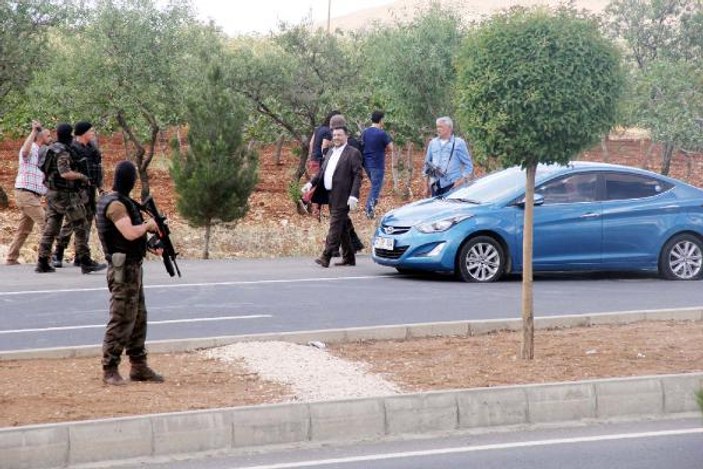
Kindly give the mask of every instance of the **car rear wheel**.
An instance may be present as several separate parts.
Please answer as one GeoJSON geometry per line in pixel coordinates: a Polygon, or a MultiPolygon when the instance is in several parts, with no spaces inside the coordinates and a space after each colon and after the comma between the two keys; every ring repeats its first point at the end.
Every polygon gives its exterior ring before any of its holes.
{"type": "Polygon", "coordinates": [[[664,278],[674,280],[699,280],[703,275],[703,244],[700,239],[692,235],[686,234],[676,235],[666,243],[661,252],[659,262],[659,269],[660,273],[664,278]]]}
{"type": "Polygon", "coordinates": [[[462,279],[467,282],[492,282],[497,280],[504,274],[506,263],[506,258],[502,246],[494,239],[488,236],[478,236],[468,241],[462,248],[460,252],[458,261],[459,273],[462,279]]]}

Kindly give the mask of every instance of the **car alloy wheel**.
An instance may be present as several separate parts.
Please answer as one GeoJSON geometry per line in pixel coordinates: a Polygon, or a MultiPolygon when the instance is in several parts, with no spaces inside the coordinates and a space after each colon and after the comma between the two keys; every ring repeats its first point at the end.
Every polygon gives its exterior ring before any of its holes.
{"type": "Polygon", "coordinates": [[[498,280],[502,275],[505,269],[505,256],[501,245],[493,238],[486,236],[479,236],[468,241],[463,247],[460,253],[459,262],[460,275],[464,281],[471,282],[492,282],[498,280]]]}
{"type": "Polygon", "coordinates": [[[700,279],[703,274],[703,246],[700,239],[692,235],[683,234],[676,236],[667,242],[662,251],[660,258],[660,272],[665,278],[675,280],[693,280],[700,279]]]}

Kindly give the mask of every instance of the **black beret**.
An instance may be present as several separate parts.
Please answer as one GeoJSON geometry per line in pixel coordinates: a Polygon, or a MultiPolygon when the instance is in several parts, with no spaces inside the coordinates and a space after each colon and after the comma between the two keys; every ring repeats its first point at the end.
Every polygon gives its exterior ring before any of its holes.
{"type": "Polygon", "coordinates": [[[92,129],[92,125],[90,122],[86,121],[80,121],[76,123],[75,128],[75,133],[74,131],[75,136],[81,136],[85,134],[91,127],[92,129]]]}

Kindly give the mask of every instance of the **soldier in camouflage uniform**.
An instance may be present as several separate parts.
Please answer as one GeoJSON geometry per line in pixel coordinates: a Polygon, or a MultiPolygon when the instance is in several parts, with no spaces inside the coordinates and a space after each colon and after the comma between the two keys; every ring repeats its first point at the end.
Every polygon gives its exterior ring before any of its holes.
{"type": "Polygon", "coordinates": [[[113,191],[103,195],[98,202],[96,213],[98,232],[108,262],[107,279],[110,296],[110,314],[103,342],[103,381],[109,385],[120,385],[127,384],[118,371],[122,353],[125,349],[131,365],[130,379],[134,381],[144,381],[163,382],[163,377],[155,372],[148,366],[145,345],[147,329],[147,316],[142,279],[142,262],[147,250],[147,232],[157,232],[157,223],[151,218],[145,223],[136,202],[129,197],[137,178],[136,166],[128,161],[121,161],[116,167],[114,178],[113,191]]]}
{"type": "Polygon", "coordinates": [[[87,223],[84,205],[85,201],[81,193],[81,184],[89,184],[90,180],[87,175],[80,172],[77,157],[71,150],[72,135],[73,127],[69,124],[58,124],[57,129],[57,141],[49,147],[45,157],[47,161],[45,165],[47,167],[45,184],[49,189],[46,195],[47,204],[46,223],[39,246],[37,265],[35,271],[39,273],[53,272],[56,270],[48,263],[52,245],[60,230],[64,217],[71,223],[76,234],[77,254],[81,262],[82,273],[89,273],[98,269],[91,262],[90,253],[87,241],[87,223]]]}
{"type": "MultiPolygon", "coordinates": [[[[90,233],[95,214],[98,190],[102,194],[103,179],[102,156],[95,142],[95,133],[91,123],[86,121],[78,121],[74,129],[74,139],[72,143],[72,148],[77,154],[81,163],[81,172],[87,174],[91,181],[90,185],[83,187],[87,201],[85,205],[88,228],[88,240],[90,237],[90,233]]],[[[62,268],[64,252],[70,241],[72,233],[72,227],[69,222],[65,222],[57,239],[55,250],[51,260],[53,268],[62,268]]],[[[105,264],[97,264],[94,260],[90,262],[99,270],[106,268],[105,264]]],[[[80,259],[77,255],[74,259],[74,265],[80,265],[80,259]]]]}

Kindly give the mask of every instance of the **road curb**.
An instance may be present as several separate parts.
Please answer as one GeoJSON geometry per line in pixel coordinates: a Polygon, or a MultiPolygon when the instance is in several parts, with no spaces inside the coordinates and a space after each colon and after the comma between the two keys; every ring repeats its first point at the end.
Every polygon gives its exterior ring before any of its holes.
{"type": "MultiPolygon", "coordinates": [[[[317,330],[277,333],[270,333],[158,341],[148,341],[149,353],[178,353],[223,346],[241,342],[260,341],[282,341],[305,344],[311,341],[320,341],[328,343],[343,343],[364,340],[401,340],[417,338],[452,336],[463,337],[480,335],[504,330],[511,331],[518,331],[522,329],[522,319],[497,319],[493,320],[474,320],[396,325],[317,330]]],[[[540,330],[615,324],[628,324],[648,320],[664,320],[703,321],[703,307],[654,310],[638,310],[622,312],[539,317],[535,317],[535,329],[540,330]]],[[[102,352],[99,345],[35,349],[0,352],[0,361],[13,360],[74,358],[100,356],[102,352]]]]}
{"type": "MultiPolygon", "coordinates": [[[[262,447],[272,445],[364,440],[408,435],[521,425],[652,417],[683,416],[698,411],[695,393],[703,388],[703,373],[682,374],[453,390],[346,400],[268,405],[203,410],[0,429],[0,467],[9,469],[53,467],[180,454],[262,447]]],[[[364,339],[430,337],[453,335],[464,336],[522,327],[519,319],[489,321],[465,321],[325,331],[313,331],[150,343],[150,351],[175,352],[211,347],[247,340],[284,340],[303,343],[313,339],[334,342],[364,339]]],[[[703,320],[703,308],[680,309],[536,318],[535,325],[539,329],[607,324],[623,324],[645,320],[703,320]]],[[[0,359],[54,358],[99,355],[99,347],[81,347],[76,349],[50,349],[1,354],[0,359]]]]}
{"type": "Polygon", "coordinates": [[[0,429],[0,467],[8,469],[58,467],[170,455],[252,448],[280,444],[346,442],[421,434],[507,426],[564,423],[586,420],[593,421],[629,418],[684,416],[697,411],[695,392],[703,388],[703,373],[684,374],[444,391],[361,399],[217,409],[0,429]]]}

